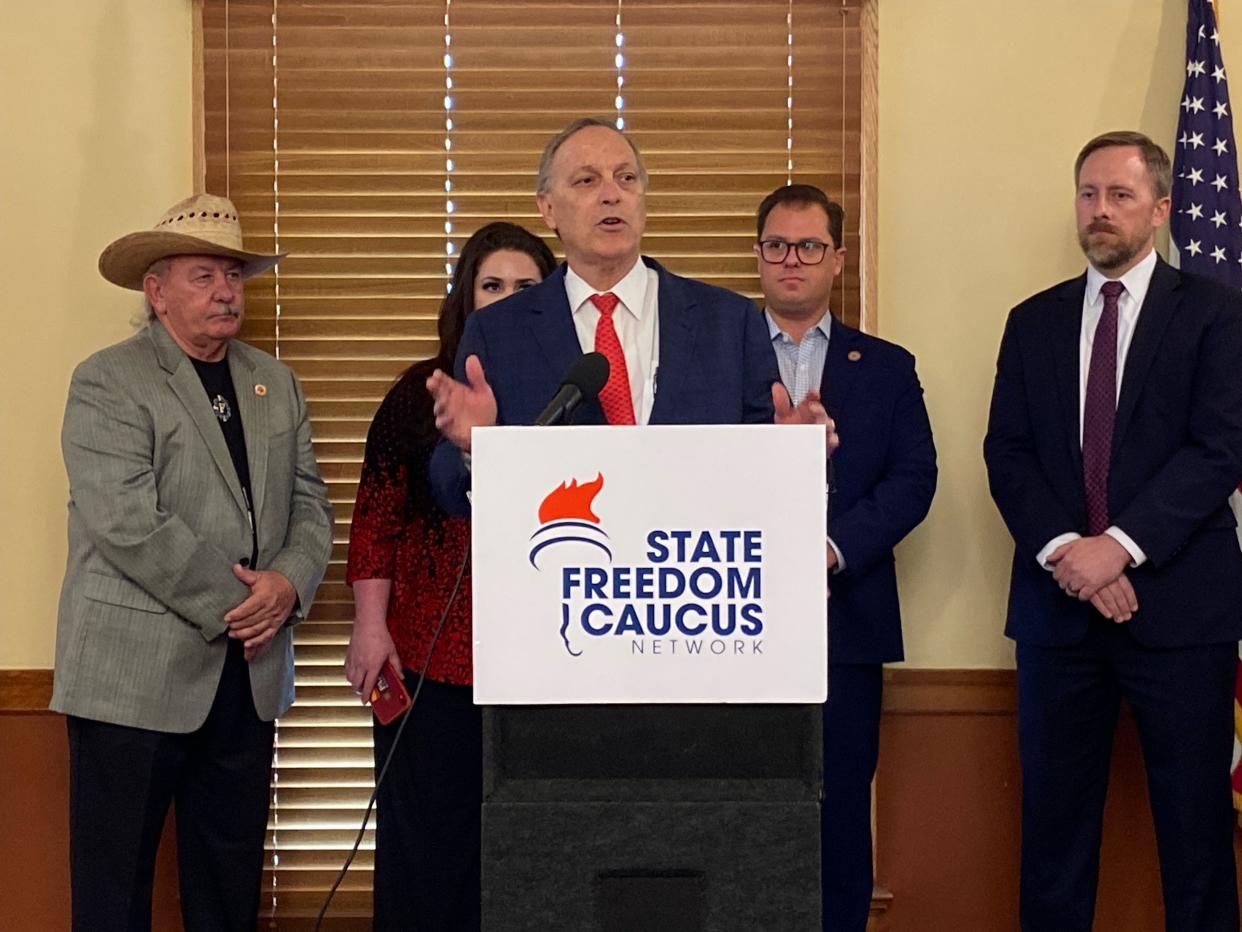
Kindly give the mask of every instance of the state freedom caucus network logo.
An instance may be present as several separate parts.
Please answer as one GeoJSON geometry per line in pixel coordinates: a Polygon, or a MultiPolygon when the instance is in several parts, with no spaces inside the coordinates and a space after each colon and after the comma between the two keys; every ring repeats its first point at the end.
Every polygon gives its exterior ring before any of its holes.
{"type": "Polygon", "coordinates": [[[606,483],[601,473],[591,482],[565,481],[546,496],[538,510],[539,526],[530,537],[529,560],[532,570],[556,579],[561,611],[559,634],[566,651],[575,657],[606,639],[625,642],[632,656],[690,655],[704,658],[763,655],[764,613],[763,590],[764,546],[762,529],[654,527],[642,532],[640,560],[628,563],[613,556],[634,550],[623,541],[613,542],[593,508],[606,483]]]}

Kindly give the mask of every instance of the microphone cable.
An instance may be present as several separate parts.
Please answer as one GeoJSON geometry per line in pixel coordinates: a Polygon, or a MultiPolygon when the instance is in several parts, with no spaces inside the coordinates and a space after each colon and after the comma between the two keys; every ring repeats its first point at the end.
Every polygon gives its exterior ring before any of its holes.
{"type": "Polygon", "coordinates": [[[435,650],[451,609],[459,592],[467,568],[470,563],[472,547],[468,547],[457,574],[452,591],[440,617],[431,641],[426,658],[411,695],[411,705],[403,715],[389,751],[379,771],[360,826],[350,852],[327,894],[313,926],[313,932],[320,932],[322,923],[333,899],[355,858],[365,834],[378,792],[403,734],[412,716],[435,650]]]}

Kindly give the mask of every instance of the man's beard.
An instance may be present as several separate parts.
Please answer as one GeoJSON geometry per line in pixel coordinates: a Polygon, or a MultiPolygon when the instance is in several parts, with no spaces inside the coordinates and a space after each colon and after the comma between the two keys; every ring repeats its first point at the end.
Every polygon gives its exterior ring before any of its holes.
{"type": "Polygon", "coordinates": [[[1099,271],[1106,272],[1125,267],[1140,251],[1147,240],[1140,241],[1126,239],[1122,231],[1110,226],[1092,224],[1086,231],[1078,233],[1080,246],[1092,265],[1099,271]],[[1091,242],[1091,233],[1108,232],[1114,234],[1114,238],[1108,240],[1091,242]]]}

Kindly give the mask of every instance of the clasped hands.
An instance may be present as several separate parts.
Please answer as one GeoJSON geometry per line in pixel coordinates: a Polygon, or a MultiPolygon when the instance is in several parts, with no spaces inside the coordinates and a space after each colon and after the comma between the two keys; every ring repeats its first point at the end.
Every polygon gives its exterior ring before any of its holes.
{"type": "Polygon", "coordinates": [[[1131,561],[1130,553],[1116,540],[1107,533],[1096,536],[1081,538],[1063,544],[1047,557],[1047,563],[1054,567],[1053,578],[1066,594],[1081,601],[1089,601],[1104,617],[1119,623],[1129,621],[1138,609],[1138,601],[1132,585],[1124,571],[1131,561]]]}
{"type": "MultiPolygon", "coordinates": [[[[475,427],[491,426],[496,423],[497,407],[495,396],[486,379],[483,367],[477,356],[472,355],[467,358],[465,366],[466,382],[459,382],[441,370],[436,370],[427,380],[426,387],[432,398],[436,426],[440,433],[461,450],[469,451],[471,447],[471,430],[475,427]]],[[[817,391],[810,392],[802,402],[794,406],[785,387],[778,382],[771,385],[776,424],[812,424],[825,426],[827,450],[829,456],[839,445],[834,423],[825,410],[817,391]]]]}
{"type": "Polygon", "coordinates": [[[224,619],[229,626],[228,638],[243,640],[244,658],[251,662],[260,656],[282,626],[294,612],[298,597],[292,584],[281,572],[270,570],[254,571],[239,564],[233,565],[233,572],[237,579],[250,588],[250,595],[235,608],[225,615],[224,619]]]}

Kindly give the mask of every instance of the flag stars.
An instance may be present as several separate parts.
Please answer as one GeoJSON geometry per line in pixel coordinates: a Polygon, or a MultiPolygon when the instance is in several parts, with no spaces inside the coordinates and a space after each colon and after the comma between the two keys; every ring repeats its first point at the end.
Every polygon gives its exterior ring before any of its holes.
{"type": "Polygon", "coordinates": [[[1210,37],[1215,45],[1219,46],[1219,33],[1215,27],[1212,32],[1210,37]]]}
{"type": "Polygon", "coordinates": [[[1193,220],[1203,219],[1203,209],[1201,204],[1192,204],[1184,213],[1188,215],[1193,220]]]}
{"type": "Polygon", "coordinates": [[[1227,219],[1225,213],[1222,211],[1214,211],[1211,222],[1219,229],[1227,224],[1227,219]]]}
{"type": "Polygon", "coordinates": [[[1219,246],[1212,250],[1211,257],[1216,261],[1217,265],[1221,262],[1226,260],[1225,250],[1223,246],[1219,246]]]}
{"type": "Polygon", "coordinates": [[[1224,102],[1218,102],[1213,108],[1213,112],[1217,118],[1225,118],[1228,114],[1227,104],[1224,102]]]}
{"type": "Polygon", "coordinates": [[[1222,155],[1229,151],[1228,148],[1228,144],[1226,140],[1218,138],[1212,148],[1217,155],[1222,155]]]}
{"type": "Polygon", "coordinates": [[[1223,191],[1228,185],[1226,178],[1222,175],[1218,174],[1212,184],[1216,189],[1219,192],[1223,191]]]}
{"type": "Polygon", "coordinates": [[[1197,240],[1190,240],[1190,241],[1187,247],[1187,252],[1192,256],[1199,256],[1202,252],[1201,241],[1197,240]]]}
{"type": "Polygon", "coordinates": [[[1203,138],[1203,133],[1193,133],[1188,141],[1192,148],[1196,150],[1205,144],[1203,138]]]}
{"type": "Polygon", "coordinates": [[[1193,168],[1186,177],[1190,182],[1194,186],[1203,181],[1203,169],[1193,168]]]}
{"type": "Polygon", "coordinates": [[[1202,97],[1192,98],[1189,104],[1189,110],[1190,110],[1197,114],[1201,112],[1205,109],[1204,104],[1204,100],[1202,97]]]}
{"type": "MultiPolygon", "coordinates": [[[[1212,76],[1218,84],[1226,78],[1226,74],[1223,66],[1217,65],[1212,72],[1212,76]]],[[[1202,73],[1201,69],[1200,73],[1202,73]]]]}
{"type": "Polygon", "coordinates": [[[1205,61],[1191,61],[1187,63],[1187,76],[1200,76],[1205,74],[1205,61]]]}

